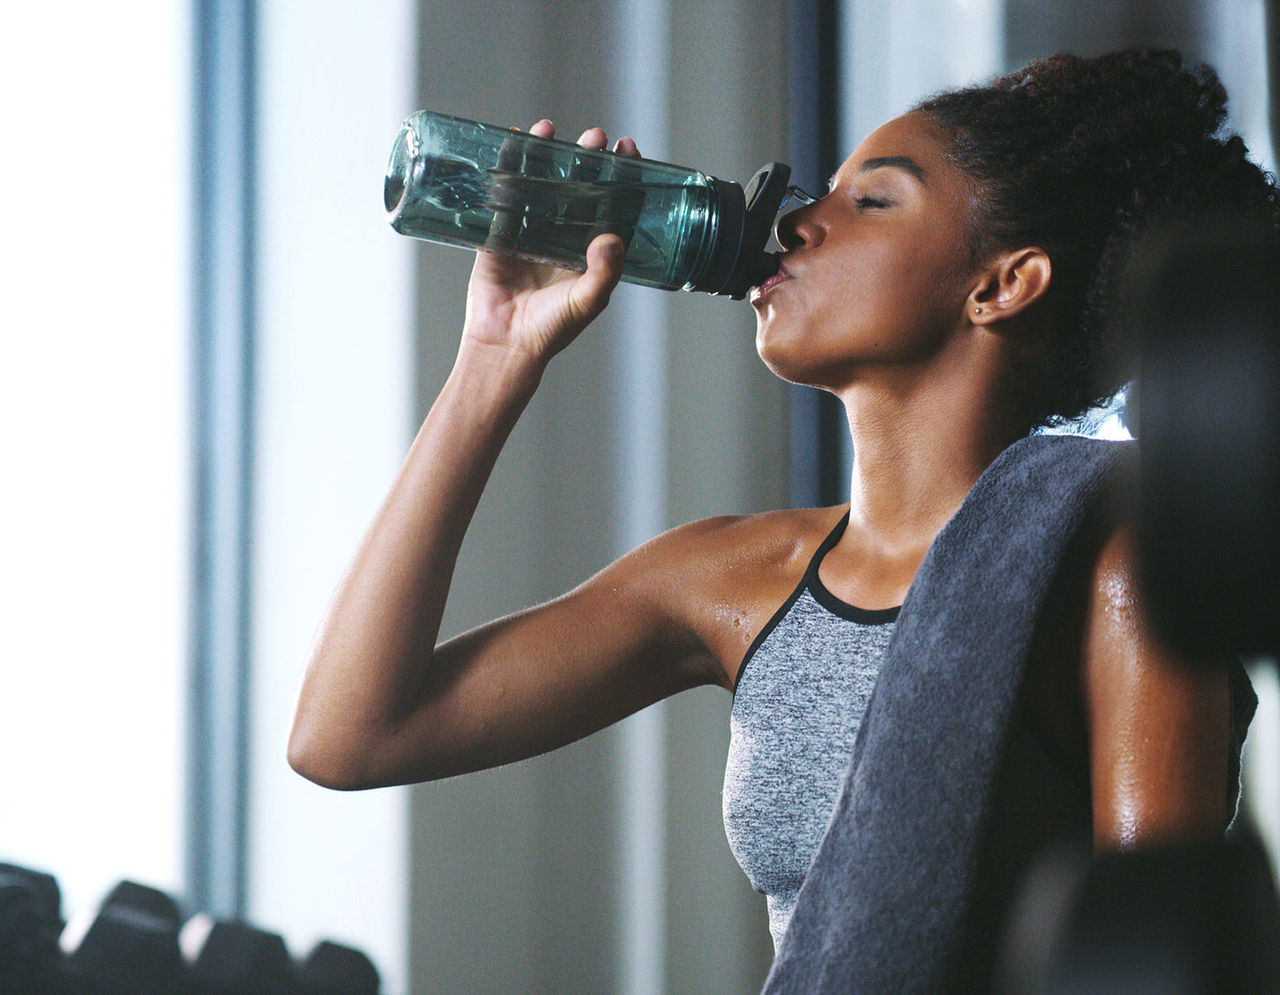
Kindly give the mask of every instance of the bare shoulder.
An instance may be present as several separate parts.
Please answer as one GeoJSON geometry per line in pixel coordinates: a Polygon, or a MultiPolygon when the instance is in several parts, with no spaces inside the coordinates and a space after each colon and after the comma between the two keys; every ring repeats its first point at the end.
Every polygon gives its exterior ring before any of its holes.
{"type": "Polygon", "coordinates": [[[1119,524],[1102,539],[1092,573],[1086,614],[1083,678],[1088,702],[1095,712],[1126,693],[1135,695],[1129,706],[1155,710],[1174,699],[1185,699],[1192,708],[1198,700],[1223,698],[1227,684],[1223,668],[1210,665],[1208,661],[1187,659],[1172,649],[1151,626],[1137,566],[1134,537],[1130,528],[1119,524]]]}
{"type": "Polygon", "coordinates": [[[716,662],[718,683],[731,688],[747,648],[799,582],[813,554],[842,517],[844,507],[792,510],[704,519],[671,530],[645,544],[615,565],[631,587],[692,633],[716,662]]]}
{"type": "Polygon", "coordinates": [[[739,569],[763,569],[790,564],[812,552],[831,531],[848,508],[842,507],[782,510],[746,515],[730,515],[701,519],[668,531],[641,548],[677,555],[677,549],[697,561],[710,561],[709,565],[739,569]]]}
{"type": "Polygon", "coordinates": [[[1090,627],[1096,630],[1109,630],[1114,637],[1126,634],[1133,640],[1141,638],[1145,631],[1134,554],[1132,535],[1127,526],[1115,525],[1099,538],[1097,557],[1094,563],[1089,586],[1090,611],[1089,616],[1090,627]]]}
{"type": "Polygon", "coordinates": [[[749,593],[760,587],[769,587],[780,578],[797,582],[812,555],[842,517],[845,508],[786,510],[747,515],[707,518],[672,529],[639,548],[630,557],[643,564],[656,580],[665,581],[672,571],[726,593],[735,592],[749,593]]]}

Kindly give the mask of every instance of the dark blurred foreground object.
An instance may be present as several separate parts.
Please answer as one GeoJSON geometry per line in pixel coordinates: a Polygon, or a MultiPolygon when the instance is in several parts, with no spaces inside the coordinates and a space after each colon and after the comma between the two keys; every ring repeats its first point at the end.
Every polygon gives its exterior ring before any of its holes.
{"type": "Polygon", "coordinates": [[[1195,219],[1144,241],[1124,289],[1122,311],[1135,324],[1139,346],[1139,374],[1135,424],[1141,442],[1136,507],[1140,569],[1153,623],[1172,647],[1193,658],[1280,653],[1280,235],[1263,219],[1223,215],[1195,219]]]}
{"type": "Polygon", "coordinates": [[[1087,842],[1049,854],[1026,881],[1006,940],[998,990],[1006,995],[1083,995],[1101,992],[1203,995],[1280,992],[1280,908],[1266,855],[1256,837],[1248,835],[1226,844],[1212,843],[1091,856],[1087,842]]]}
{"type": "Polygon", "coordinates": [[[368,957],[361,951],[325,940],[318,942],[303,963],[297,965],[290,957],[282,937],[239,921],[216,921],[205,915],[196,915],[183,929],[182,946],[189,968],[189,991],[195,995],[378,995],[380,984],[378,972],[368,957]]]}

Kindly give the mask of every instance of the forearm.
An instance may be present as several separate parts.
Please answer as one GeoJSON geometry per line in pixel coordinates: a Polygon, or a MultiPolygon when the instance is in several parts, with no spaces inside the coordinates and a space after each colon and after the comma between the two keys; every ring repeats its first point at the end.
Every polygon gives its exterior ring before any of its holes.
{"type": "Polygon", "coordinates": [[[436,640],[460,546],[499,453],[540,379],[542,365],[521,351],[465,339],[458,360],[416,438],[400,472],[344,578],[323,623],[308,666],[290,742],[290,763],[307,777],[332,785],[351,783],[376,752],[379,740],[390,737],[415,708],[436,640]]]}

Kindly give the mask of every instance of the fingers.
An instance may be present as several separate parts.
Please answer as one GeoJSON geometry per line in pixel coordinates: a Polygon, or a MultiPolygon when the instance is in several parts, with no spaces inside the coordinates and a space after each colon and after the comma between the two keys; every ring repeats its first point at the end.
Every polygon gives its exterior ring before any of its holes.
{"type": "MultiPolygon", "coordinates": [[[[585,148],[602,150],[607,148],[607,135],[601,127],[592,127],[583,132],[576,143],[585,148]]],[[[618,154],[639,158],[640,154],[633,138],[626,136],[615,142],[612,151],[618,154]]],[[[555,134],[554,124],[548,119],[543,118],[530,128],[530,133],[539,137],[552,138],[555,134]]]]}
{"type": "Polygon", "coordinates": [[[603,150],[607,144],[607,136],[603,129],[597,127],[593,127],[584,132],[578,139],[578,145],[591,149],[603,150]]]}
{"type": "MultiPolygon", "coordinates": [[[[598,127],[587,130],[579,139],[578,144],[591,148],[600,149],[606,148],[607,139],[604,131],[598,127]]],[[[625,156],[639,158],[640,154],[634,139],[629,136],[624,136],[614,143],[612,151],[625,156]]]]}

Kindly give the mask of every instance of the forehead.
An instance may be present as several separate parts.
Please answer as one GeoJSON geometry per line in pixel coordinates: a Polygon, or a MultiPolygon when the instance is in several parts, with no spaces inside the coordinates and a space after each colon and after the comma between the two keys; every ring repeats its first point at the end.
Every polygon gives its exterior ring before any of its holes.
{"type": "Polygon", "coordinates": [[[843,163],[833,181],[867,171],[867,167],[886,162],[893,163],[916,176],[928,186],[963,186],[966,178],[948,159],[944,134],[931,119],[919,112],[911,112],[886,123],[869,134],[843,163]]]}

